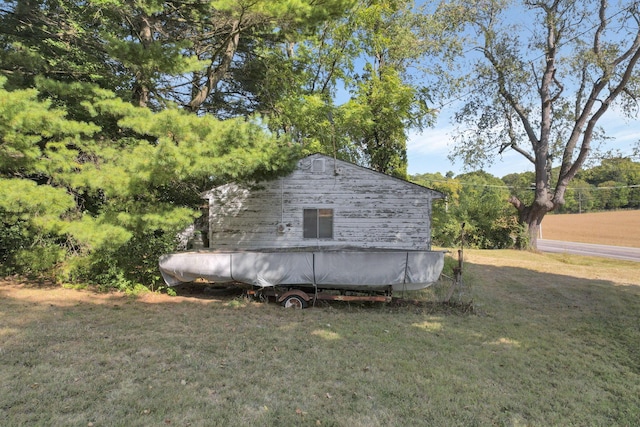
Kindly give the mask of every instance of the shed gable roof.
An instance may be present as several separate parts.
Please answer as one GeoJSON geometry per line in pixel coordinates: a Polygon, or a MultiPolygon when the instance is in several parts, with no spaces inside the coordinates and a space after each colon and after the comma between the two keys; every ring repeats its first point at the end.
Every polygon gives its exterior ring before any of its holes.
{"type": "Polygon", "coordinates": [[[409,187],[417,189],[431,194],[432,198],[441,199],[446,198],[446,195],[441,192],[421,185],[407,180],[389,175],[360,165],[339,159],[320,153],[315,153],[305,157],[298,162],[300,163],[306,159],[319,158],[323,158],[334,161],[338,164],[341,164],[346,166],[359,168],[377,176],[380,179],[385,180],[389,180],[393,182],[400,183],[409,187]]]}
{"type": "MultiPolygon", "coordinates": [[[[406,186],[428,194],[434,199],[445,199],[446,195],[441,192],[421,185],[404,179],[388,175],[354,163],[331,157],[321,153],[313,153],[299,160],[297,170],[301,169],[300,164],[306,160],[312,160],[315,158],[321,158],[332,161],[335,161],[337,165],[342,165],[346,167],[352,167],[359,168],[377,176],[377,178],[384,180],[389,180],[390,182],[399,183],[406,186]]],[[[206,199],[210,197],[212,191],[219,191],[228,188],[233,188],[237,185],[233,183],[228,183],[213,188],[213,189],[203,192],[202,197],[206,199]]]]}

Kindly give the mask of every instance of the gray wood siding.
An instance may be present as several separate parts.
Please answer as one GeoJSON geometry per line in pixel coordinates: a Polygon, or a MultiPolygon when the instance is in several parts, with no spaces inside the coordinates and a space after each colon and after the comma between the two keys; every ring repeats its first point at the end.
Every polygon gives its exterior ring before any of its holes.
{"type": "Polygon", "coordinates": [[[438,192],[339,160],[334,164],[334,159],[321,155],[312,155],[300,161],[296,170],[288,176],[274,181],[262,183],[258,189],[243,189],[231,184],[213,189],[208,194],[210,202],[210,221],[209,240],[211,248],[259,248],[342,245],[347,246],[410,249],[431,249],[431,207],[433,199],[443,197],[438,192]],[[305,208],[329,208],[334,210],[333,225],[333,239],[303,239],[303,212],[305,208]],[[324,171],[314,171],[312,166],[316,160],[324,160],[324,171]]]}

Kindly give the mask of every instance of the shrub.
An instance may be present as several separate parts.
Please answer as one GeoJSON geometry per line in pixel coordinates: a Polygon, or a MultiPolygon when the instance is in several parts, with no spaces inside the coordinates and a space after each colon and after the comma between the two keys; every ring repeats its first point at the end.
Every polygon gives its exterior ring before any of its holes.
{"type": "Polygon", "coordinates": [[[53,267],[63,260],[66,252],[59,246],[50,242],[46,242],[28,248],[20,249],[13,254],[13,267],[16,273],[32,276],[41,274],[52,271],[53,267]]]}

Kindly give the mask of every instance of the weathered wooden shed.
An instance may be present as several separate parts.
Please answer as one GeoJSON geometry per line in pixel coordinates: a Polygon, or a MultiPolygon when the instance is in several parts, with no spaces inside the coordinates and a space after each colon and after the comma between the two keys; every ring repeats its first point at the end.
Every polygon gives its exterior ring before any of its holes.
{"type": "Polygon", "coordinates": [[[444,263],[444,252],[431,251],[431,217],[433,201],[445,197],[440,192],[320,154],[314,154],[300,160],[292,173],[284,177],[249,187],[229,184],[215,188],[204,194],[209,201],[208,248],[163,255],[159,261],[160,270],[168,286],[200,279],[217,283],[237,282],[270,289],[278,288],[286,291],[281,297],[285,304],[295,301],[303,307],[312,297],[300,289],[312,289],[316,299],[319,290],[338,290],[390,292],[394,290],[415,290],[429,286],[439,279],[444,263]]]}
{"type": "Polygon", "coordinates": [[[212,189],[203,196],[209,200],[209,226],[208,235],[209,247],[213,249],[255,249],[312,247],[316,248],[331,247],[376,248],[414,250],[431,250],[431,218],[433,200],[445,198],[441,192],[321,154],[313,154],[300,160],[292,173],[276,180],[260,183],[252,188],[229,184],[212,189]]]}

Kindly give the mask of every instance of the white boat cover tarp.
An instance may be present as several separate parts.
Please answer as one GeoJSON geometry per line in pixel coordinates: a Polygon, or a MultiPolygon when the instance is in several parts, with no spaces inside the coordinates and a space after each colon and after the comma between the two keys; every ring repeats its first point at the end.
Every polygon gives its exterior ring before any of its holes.
{"type": "Polygon", "coordinates": [[[438,280],[444,264],[444,252],[431,251],[362,250],[342,251],[288,251],[279,252],[267,251],[209,252],[205,251],[176,253],[164,255],[160,258],[159,265],[161,273],[166,283],[171,286],[200,279],[215,283],[238,282],[263,287],[287,285],[314,286],[327,289],[384,290],[390,286],[395,290],[413,290],[425,288],[438,280]]]}
{"type": "Polygon", "coordinates": [[[231,259],[229,254],[214,254],[203,252],[184,252],[180,253],[169,254],[161,256],[159,263],[161,273],[167,285],[173,286],[183,282],[190,282],[200,279],[204,279],[208,281],[222,283],[232,281],[231,274],[231,259]]]}
{"type": "Polygon", "coordinates": [[[245,283],[261,287],[267,287],[279,285],[288,285],[313,283],[313,253],[296,252],[286,253],[243,252],[230,254],[232,270],[232,279],[238,282],[245,283]]]}
{"type": "Polygon", "coordinates": [[[444,266],[444,252],[418,251],[413,251],[407,253],[406,283],[432,283],[438,280],[444,266]]]}
{"type": "Polygon", "coordinates": [[[403,283],[405,275],[407,252],[348,252],[344,253],[338,252],[319,252],[314,254],[316,267],[315,276],[317,285],[341,285],[350,284],[362,286],[382,287],[391,285],[395,286],[403,283]]]}

